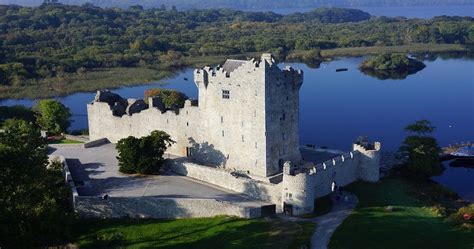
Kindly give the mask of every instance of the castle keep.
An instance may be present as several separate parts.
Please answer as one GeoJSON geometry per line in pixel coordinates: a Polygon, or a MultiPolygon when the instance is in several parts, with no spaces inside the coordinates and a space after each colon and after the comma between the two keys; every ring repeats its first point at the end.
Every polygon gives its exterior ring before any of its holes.
{"type": "Polygon", "coordinates": [[[258,60],[227,60],[223,66],[209,67],[195,70],[194,78],[199,94],[198,100],[186,100],[183,107],[165,108],[160,98],[150,98],[146,104],[143,100],[123,99],[119,96],[107,91],[98,92],[95,101],[87,106],[90,136],[91,140],[106,138],[112,143],[129,136],[142,137],[155,130],[162,130],[168,133],[176,143],[166,151],[170,154],[192,160],[175,160],[170,166],[173,171],[275,204],[278,212],[289,210],[292,215],[313,212],[315,198],[329,194],[333,189],[334,185],[343,186],[357,180],[378,181],[379,176],[380,144],[369,145],[364,139],[354,144],[353,151],[340,155],[336,155],[330,160],[310,160],[303,156],[299,144],[299,91],[303,82],[303,72],[289,67],[280,70],[271,54],[265,54],[258,60]],[[246,176],[238,178],[229,173],[236,173],[246,176]]]}

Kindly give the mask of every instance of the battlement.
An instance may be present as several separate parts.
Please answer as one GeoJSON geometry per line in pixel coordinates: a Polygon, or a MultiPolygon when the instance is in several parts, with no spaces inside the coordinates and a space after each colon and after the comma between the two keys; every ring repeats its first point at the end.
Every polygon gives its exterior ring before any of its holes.
{"type": "Polygon", "coordinates": [[[221,83],[233,84],[234,78],[248,77],[248,75],[264,71],[266,69],[270,69],[272,74],[279,72],[287,79],[292,79],[287,82],[302,84],[303,76],[303,70],[296,70],[289,66],[282,69],[279,68],[274,58],[271,54],[263,54],[259,61],[253,58],[248,60],[242,60],[228,59],[222,66],[218,65],[214,67],[207,66],[200,69],[195,69],[194,74],[195,82],[198,87],[202,84],[206,89],[210,81],[218,80],[221,83]]]}
{"type": "Polygon", "coordinates": [[[158,110],[163,114],[172,114],[179,115],[183,111],[189,108],[198,107],[198,101],[193,99],[189,99],[185,100],[183,107],[174,106],[170,108],[166,108],[159,97],[150,97],[147,104],[143,99],[124,99],[119,95],[107,90],[104,91],[98,91],[94,100],[94,101],[87,105],[92,106],[97,105],[97,103],[107,104],[109,108],[111,116],[119,117],[128,116],[132,116],[146,110],[154,109],[158,110]]]}

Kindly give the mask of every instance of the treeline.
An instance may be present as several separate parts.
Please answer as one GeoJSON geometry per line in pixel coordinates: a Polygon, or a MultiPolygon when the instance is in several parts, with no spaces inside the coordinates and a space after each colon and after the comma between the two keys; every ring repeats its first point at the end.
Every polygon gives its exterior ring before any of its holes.
{"type": "Polygon", "coordinates": [[[294,50],[316,50],[343,47],[405,45],[415,43],[427,43],[474,44],[474,25],[473,18],[450,17],[438,17],[430,20],[408,19],[403,18],[371,17],[366,13],[358,10],[330,8],[318,9],[309,13],[284,16],[269,12],[263,13],[247,12],[224,9],[179,11],[173,8],[144,9],[140,6],[134,6],[126,10],[118,9],[104,9],[87,4],[82,6],[52,5],[43,5],[39,7],[0,6],[0,85],[21,85],[31,83],[27,79],[58,77],[68,73],[83,74],[92,69],[112,67],[155,67],[166,69],[182,66],[188,57],[238,54],[269,51],[281,57],[294,50]]]}
{"type": "MultiPolygon", "coordinates": [[[[195,8],[199,9],[222,8],[255,9],[297,8],[308,8],[324,6],[337,6],[341,7],[354,6],[426,6],[453,5],[474,5],[474,0],[295,0],[291,1],[283,0],[268,0],[264,1],[258,0],[215,0],[207,3],[200,0],[59,0],[61,3],[81,5],[85,3],[92,3],[97,6],[106,7],[122,7],[126,8],[133,5],[139,4],[148,8],[158,7],[163,4],[169,7],[175,6],[181,9],[186,9],[195,8]]],[[[44,0],[3,0],[0,3],[8,4],[31,5],[40,5],[44,0]]]]}

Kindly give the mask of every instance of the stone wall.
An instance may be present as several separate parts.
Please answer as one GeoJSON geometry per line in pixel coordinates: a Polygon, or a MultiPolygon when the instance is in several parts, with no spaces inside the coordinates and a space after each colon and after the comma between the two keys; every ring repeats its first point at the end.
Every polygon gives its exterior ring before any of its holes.
{"type": "Polygon", "coordinates": [[[284,166],[284,171],[282,184],[282,207],[286,204],[290,204],[292,208],[291,215],[299,215],[311,213],[314,211],[315,187],[315,179],[310,175],[305,172],[300,172],[300,169],[295,169],[288,161],[284,166]]]}
{"type": "Polygon", "coordinates": [[[256,199],[276,204],[276,208],[277,212],[281,212],[281,185],[262,182],[251,179],[250,178],[234,176],[228,172],[220,169],[217,169],[200,165],[183,160],[176,159],[171,161],[167,165],[173,172],[221,187],[235,192],[244,194],[256,199]]]}
{"type": "Polygon", "coordinates": [[[109,197],[105,200],[99,197],[90,197],[78,196],[75,202],[75,210],[81,217],[96,218],[118,218],[122,217],[143,218],[161,218],[165,219],[178,218],[203,217],[212,217],[221,215],[234,216],[246,218],[256,218],[261,216],[261,211],[260,207],[239,206],[234,203],[230,203],[213,199],[207,199],[165,198],[145,196],[143,197],[109,197]]]}
{"type": "Polygon", "coordinates": [[[355,151],[347,153],[339,157],[337,157],[315,166],[316,171],[309,175],[314,178],[315,186],[314,188],[315,192],[315,198],[322,197],[331,193],[332,192],[333,182],[337,187],[345,186],[359,179],[358,174],[361,156],[360,152],[355,151]]]}
{"type": "Polygon", "coordinates": [[[268,177],[281,171],[281,162],[287,160],[298,161],[302,158],[298,151],[299,137],[298,132],[299,92],[303,79],[303,73],[289,68],[281,70],[270,55],[263,55],[261,60],[228,60],[223,67],[197,69],[194,74],[195,83],[199,91],[199,101],[197,106],[188,100],[183,109],[165,110],[154,105],[152,101],[148,108],[143,107],[143,101],[131,100],[126,101],[119,96],[109,93],[97,96],[95,101],[87,106],[88,114],[90,140],[106,138],[113,143],[128,136],[142,137],[154,130],[166,131],[176,142],[167,152],[175,155],[192,157],[199,163],[212,166],[218,166],[262,177],[268,177]],[[134,112],[127,111],[130,103],[142,102],[142,107],[134,112]],[[116,111],[118,105],[122,108],[125,103],[129,105],[126,110],[116,111]]]}

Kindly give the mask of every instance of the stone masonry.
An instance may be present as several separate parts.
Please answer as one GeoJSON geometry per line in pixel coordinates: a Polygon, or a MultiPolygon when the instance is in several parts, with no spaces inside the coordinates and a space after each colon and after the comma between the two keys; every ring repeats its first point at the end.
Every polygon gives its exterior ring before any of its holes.
{"type": "Polygon", "coordinates": [[[280,70],[271,54],[263,54],[259,60],[227,60],[223,66],[207,67],[195,70],[194,75],[195,83],[199,91],[198,100],[186,100],[183,107],[165,108],[160,99],[150,98],[147,106],[143,100],[123,99],[119,96],[108,91],[100,91],[93,102],[87,105],[90,137],[91,141],[106,138],[112,143],[129,136],[142,137],[155,130],[162,130],[168,133],[176,143],[166,151],[174,155],[192,159],[193,163],[183,162],[171,167],[178,173],[274,203],[278,212],[286,212],[296,215],[313,212],[314,208],[314,199],[328,194],[334,191],[334,186],[344,186],[357,180],[379,181],[380,143],[369,144],[367,139],[359,139],[353,146],[353,151],[323,163],[304,162],[299,147],[299,91],[303,82],[303,72],[289,67],[280,70]],[[232,180],[231,172],[247,175],[245,179],[232,180]],[[215,171],[208,171],[209,166],[215,171]],[[275,182],[270,179],[280,179],[275,182]]]}

